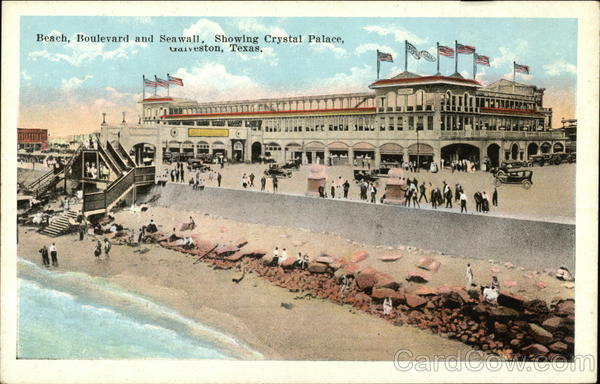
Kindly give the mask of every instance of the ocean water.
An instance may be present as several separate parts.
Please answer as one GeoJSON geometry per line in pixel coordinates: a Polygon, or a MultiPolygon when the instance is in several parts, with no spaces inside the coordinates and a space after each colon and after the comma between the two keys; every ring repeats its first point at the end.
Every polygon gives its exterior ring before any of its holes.
{"type": "Polygon", "coordinates": [[[80,273],[48,271],[26,260],[19,259],[19,311],[17,356],[23,359],[120,359],[151,358],[174,359],[263,359],[262,355],[232,337],[193,320],[184,317],[177,312],[142,296],[134,294],[104,280],[80,273]]]}

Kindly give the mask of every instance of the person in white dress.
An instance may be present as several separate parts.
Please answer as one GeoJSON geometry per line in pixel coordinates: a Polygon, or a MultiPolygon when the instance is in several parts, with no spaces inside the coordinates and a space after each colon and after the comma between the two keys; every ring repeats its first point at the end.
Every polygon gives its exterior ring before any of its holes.
{"type": "Polygon", "coordinates": [[[466,276],[467,280],[467,287],[468,289],[472,287],[474,283],[474,278],[472,269],[470,264],[467,264],[466,276]]]}

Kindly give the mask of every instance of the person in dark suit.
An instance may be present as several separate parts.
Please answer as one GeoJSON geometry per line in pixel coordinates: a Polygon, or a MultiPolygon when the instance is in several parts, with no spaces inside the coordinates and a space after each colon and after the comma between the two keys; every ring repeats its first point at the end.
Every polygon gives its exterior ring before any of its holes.
{"type": "Polygon", "coordinates": [[[49,267],[50,266],[50,262],[49,257],[48,250],[47,246],[44,245],[39,251],[41,253],[43,264],[45,267],[49,267]]]}
{"type": "Polygon", "coordinates": [[[493,194],[492,197],[492,202],[493,206],[498,206],[498,193],[497,188],[494,188],[493,194]]]}

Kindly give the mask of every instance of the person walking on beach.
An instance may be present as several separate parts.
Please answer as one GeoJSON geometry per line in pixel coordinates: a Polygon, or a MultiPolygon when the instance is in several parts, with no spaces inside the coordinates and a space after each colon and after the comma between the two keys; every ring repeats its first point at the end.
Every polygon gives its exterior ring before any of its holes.
{"type": "Polygon", "coordinates": [[[45,245],[38,251],[41,253],[43,265],[46,267],[50,267],[50,263],[48,255],[48,249],[46,245],[45,245]]]}
{"type": "Polygon", "coordinates": [[[100,259],[100,257],[102,250],[102,245],[100,241],[101,240],[98,240],[95,246],[94,251],[94,256],[95,256],[97,261],[101,260],[100,259]]]}
{"type": "Polygon", "coordinates": [[[247,187],[247,181],[245,172],[242,176],[241,180],[241,184],[244,189],[247,187]]]}
{"type": "Polygon", "coordinates": [[[249,187],[254,187],[254,182],[255,176],[252,172],[249,176],[249,187]]]}
{"type": "Polygon", "coordinates": [[[470,264],[467,264],[466,276],[467,280],[467,289],[469,289],[473,286],[474,282],[474,278],[472,269],[470,264]]]}
{"type": "Polygon", "coordinates": [[[498,193],[497,188],[494,188],[494,189],[492,197],[492,202],[493,206],[497,207],[498,205],[498,193]]]}
{"type": "Polygon", "coordinates": [[[54,241],[49,248],[51,258],[52,262],[52,266],[57,267],[58,267],[57,252],[57,251],[54,241]]]}
{"type": "Polygon", "coordinates": [[[334,199],[335,197],[335,183],[333,180],[331,186],[330,190],[331,194],[331,198],[334,199]]]}
{"type": "Polygon", "coordinates": [[[84,225],[80,224],[78,227],[79,241],[83,241],[84,237],[85,229],[84,225]]]}
{"type": "Polygon", "coordinates": [[[110,251],[112,247],[112,246],[108,239],[106,237],[104,240],[104,252],[106,259],[109,259],[110,257],[110,251]]]}
{"type": "Polygon", "coordinates": [[[217,179],[218,187],[222,186],[221,185],[222,175],[219,173],[217,173],[217,179]]]}

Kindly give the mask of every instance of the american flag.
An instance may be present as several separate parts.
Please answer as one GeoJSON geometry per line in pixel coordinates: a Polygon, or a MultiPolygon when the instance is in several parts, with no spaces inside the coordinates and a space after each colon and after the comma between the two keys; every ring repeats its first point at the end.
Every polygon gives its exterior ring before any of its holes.
{"type": "Polygon", "coordinates": [[[144,86],[149,87],[156,88],[158,85],[158,83],[144,78],[144,86]]]}
{"type": "Polygon", "coordinates": [[[484,65],[489,67],[490,65],[490,59],[488,56],[480,55],[479,55],[475,53],[476,57],[476,63],[479,64],[484,65]]]}
{"type": "Polygon", "coordinates": [[[522,65],[514,63],[514,68],[515,72],[519,72],[522,73],[529,74],[529,66],[525,65],[522,65]]]}
{"type": "Polygon", "coordinates": [[[183,86],[183,80],[180,78],[174,77],[168,74],[168,80],[169,84],[175,84],[173,85],[183,86]]]}
{"type": "Polygon", "coordinates": [[[156,79],[157,86],[164,87],[168,88],[169,86],[169,81],[161,79],[155,76],[155,81],[156,79]]]}
{"type": "Polygon", "coordinates": [[[439,54],[443,56],[452,57],[454,57],[454,49],[451,48],[446,46],[439,46],[438,51],[439,54]]]}
{"type": "Polygon", "coordinates": [[[461,54],[468,54],[475,53],[476,49],[475,47],[466,45],[463,45],[459,43],[458,45],[457,43],[457,52],[461,54]]]}
{"type": "Polygon", "coordinates": [[[391,54],[390,53],[380,52],[378,50],[378,55],[377,59],[380,61],[387,62],[393,62],[393,58],[391,54]]]}

